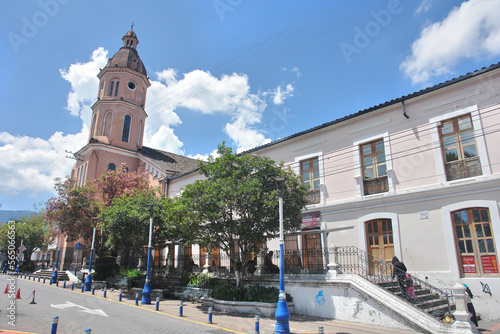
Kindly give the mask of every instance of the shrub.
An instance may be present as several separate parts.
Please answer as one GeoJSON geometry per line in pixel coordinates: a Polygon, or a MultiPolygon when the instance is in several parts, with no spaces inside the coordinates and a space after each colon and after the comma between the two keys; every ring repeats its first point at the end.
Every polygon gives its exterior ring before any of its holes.
{"type": "Polygon", "coordinates": [[[122,272],[122,275],[125,277],[140,277],[144,276],[142,270],[135,268],[133,269],[127,269],[122,272]]]}
{"type": "Polygon", "coordinates": [[[197,285],[203,287],[211,287],[213,283],[213,279],[208,275],[203,273],[197,274],[192,272],[189,276],[189,284],[192,285],[197,285]]]}
{"type": "Polygon", "coordinates": [[[210,296],[216,299],[222,300],[235,301],[240,301],[244,300],[244,295],[242,291],[236,287],[235,283],[226,282],[219,284],[214,286],[210,293],[210,296]]]}
{"type": "Polygon", "coordinates": [[[92,278],[97,281],[102,281],[111,276],[116,276],[119,272],[120,268],[116,261],[116,257],[102,257],[95,259],[95,268],[94,266],[95,272],[92,278]]]}
{"type": "MultiPolygon", "coordinates": [[[[219,300],[240,301],[246,301],[270,303],[278,303],[279,289],[275,287],[268,287],[257,284],[244,287],[243,291],[237,288],[234,283],[227,282],[215,285],[210,294],[211,297],[219,300]]],[[[292,302],[293,298],[288,294],[285,295],[288,302],[292,302]]]]}

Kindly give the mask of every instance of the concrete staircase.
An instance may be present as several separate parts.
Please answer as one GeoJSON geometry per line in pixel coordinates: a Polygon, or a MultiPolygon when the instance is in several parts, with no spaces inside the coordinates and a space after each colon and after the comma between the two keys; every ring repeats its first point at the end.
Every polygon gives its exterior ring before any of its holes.
{"type": "MultiPolygon", "coordinates": [[[[45,270],[40,270],[33,273],[31,275],[36,277],[40,277],[41,279],[46,278],[44,279],[49,280],[52,278],[53,270],[51,269],[47,269],[45,270]]],[[[57,272],[57,276],[59,281],[68,281],[70,280],[66,272],[64,271],[59,271],[59,269],[57,272]]]]}
{"type": "Polygon", "coordinates": [[[441,316],[447,313],[455,311],[455,305],[449,305],[445,299],[438,295],[428,290],[423,289],[422,286],[418,285],[415,286],[415,293],[416,297],[415,299],[404,296],[400,290],[396,281],[390,281],[386,282],[378,283],[376,284],[392,294],[402,299],[411,304],[415,307],[432,316],[433,316],[439,320],[441,316]]]}

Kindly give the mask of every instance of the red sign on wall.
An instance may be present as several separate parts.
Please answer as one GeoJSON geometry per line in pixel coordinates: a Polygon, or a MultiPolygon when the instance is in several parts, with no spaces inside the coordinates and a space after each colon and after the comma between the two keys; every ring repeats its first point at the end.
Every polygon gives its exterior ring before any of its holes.
{"type": "Polygon", "coordinates": [[[481,258],[483,270],[484,275],[485,274],[495,274],[499,273],[498,269],[498,265],[497,261],[496,256],[492,255],[488,256],[482,256],[481,258]]]}
{"type": "Polygon", "coordinates": [[[301,229],[308,229],[320,226],[321,222],[321,215],[319,211],[315,212],[313,212],[307,213],[302,215],[302,222],[301,229]]]}
{"type": "Polygon", "coordinates": [[[462,262],[463,272],[466,273],[477,273],[475,261],[475,258],[472,256],[463,256],[462,258],[462,262]]]}

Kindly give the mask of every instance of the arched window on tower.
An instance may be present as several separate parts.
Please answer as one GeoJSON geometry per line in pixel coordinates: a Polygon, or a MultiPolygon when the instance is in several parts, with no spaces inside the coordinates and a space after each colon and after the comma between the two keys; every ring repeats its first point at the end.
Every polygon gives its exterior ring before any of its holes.
{"type": "Polygon", "coordinates": [[[94,136],[95,127],[96,123],[96,117],[95,113],[92,120],[92,124],[90,133],[90,137],[93,138],[94,136]]]}
{"type": "Polygon", "coordinates": [[[102,136],[110,136],[111,134],[111,127],[112,125],[113,113],[110,111],[105,114],[104,122],[103,123],[102,136]]]}
{"type": "Polygon", "coordinates": [[[108,166],[108,171],[116,171],[116,165],[114,163],[110,163],[108,166]]]}
{"type": "Polygon", "coordinates": [[[116,84],[115,92],[114,96],[117,96],[119,85],[119,81],[117,81],[116,84]]]}
{"type": "Polygon", "coordinates": [[[114,85],[114,81],[111,81],[109,93],[109,96],[112,96],[114,85]]]}
{"type": "Polygon", "coordinates": [[[122,141],[124,142],[128,142],[129,140],[130,131],[131,121],[131,116],[129,115],[125,115],[123,124],[122,137],[122,141]]]}
{"type": "Polygon", "coordinates": [[[137,143],[140,147],[141,144],[141,140],[142,126],[142,120],[139,124],[139,130],[137,143]]]}

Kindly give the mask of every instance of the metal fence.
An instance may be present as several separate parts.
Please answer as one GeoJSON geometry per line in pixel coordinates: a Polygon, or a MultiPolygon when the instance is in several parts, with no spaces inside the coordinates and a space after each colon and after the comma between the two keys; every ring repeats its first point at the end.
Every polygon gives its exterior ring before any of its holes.
{"type": "Polygon", "coordinates": [[[345,247],[338,247],[334,250],[337,263],[338,263],[340,272],[346,274],[355,274],[383,287],[387,287],[386,290],[407,300],[413,303],[418,303],[420,308],[425,308],[428,313],[445,305],[449,312],[453,306],[453,297],[450,290],[446,289],[440,289],[410,274],[413,287],[417,294],[415,297],[409,295],[406,286],[402,286],[396,279],[398,271],[394,266],[375,257],[354,246],[349,246],[345,247]],[[395,281],[398,284],[390,284],[395,281]]]}

